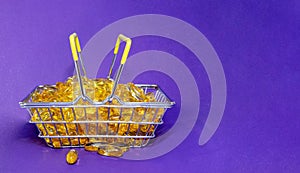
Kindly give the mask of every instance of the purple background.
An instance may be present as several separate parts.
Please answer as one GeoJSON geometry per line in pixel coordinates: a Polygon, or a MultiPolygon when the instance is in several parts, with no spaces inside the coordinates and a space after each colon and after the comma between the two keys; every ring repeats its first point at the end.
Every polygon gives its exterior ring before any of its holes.
{"type": "MultiPolygon", "coordinates": [[[[158,2],[136,1],[129,2],[91,1],[72,2],[60,1],[49,3],[36,1],[19,3],[9,1],[0,3],[0,37],[1,81],[0,150],[0,172],[63,172],[72,171],[81,172],[85,171],[110,172],[122,171],[141,172],[161,172],[165,171],[182,172],[300,172],[300,144],[299,133],[300,129],[299,106],[300,63],[299,58],[299,14],[300,5],[299,1],[258,1],[237,2],[232,0],[221,3],[214,1],[204,2],[196,1],[172,3],[173,1],[158,2]],[[137,161],[101,157],[96,154],[79,150],[80,158],[78,165],[70,166],[65,163],[65,155],[68,150],[61,149],[57,150],[46,147],[43,141],[37,137],[37,131],[33,125],[28,123],[29,117],[24,109],[19,108],[18,102],[24,97],[38,84],[56,83],[73,74],[73,66],[68,41],[68,34],[77,31],[83,46],[97,32],[107,25],[122,18],[145,13],[154,13],[168,15],[184,20],[199,29],[209,40],[218,54],[223,65],[227,81],[227,102],[224,116],[219,128],[211,140],[204,146],[197,145],[199,136],[209,110],[210,96],[209,82],[203,67],[189,50],[178,43],[158,37],[142,37],[133,39],[133,53],[150,49],[162,50],[173,54],[181,59],[190,69],[197,81],[201,98],[201,106],[198,120],[192,132],[181,145],[166,155],[151,160],[137,161]]],[[[172,80],[162,74],[156,72],[139,75],[135,82],[148,80],[152,83],[160,84],[170,97],[178,103],[166,116],[166,126],[159,129],[162,134],[175,121],[180,105],[180,95],[172,80]],[[170,81],[173,89],[169,90],[165,81],[170,81]]]]}

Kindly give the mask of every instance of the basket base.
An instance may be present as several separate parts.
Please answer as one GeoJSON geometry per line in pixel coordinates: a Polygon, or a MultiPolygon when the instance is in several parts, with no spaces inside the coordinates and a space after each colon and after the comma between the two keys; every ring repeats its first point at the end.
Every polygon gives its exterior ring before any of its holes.
{"type": "Polygon", "coordinates": [[[105,137],[101,138],[49,138],[43,137],[43,138],[48,146],[52,148],[73,148],[84,147],[86,144],[91,143],[101,143],[105,142],[111,144],[117,143],[121,143],[129,147],[144,147],[149,143],[150,139],[151,138],[109,138],[105,137]]]}

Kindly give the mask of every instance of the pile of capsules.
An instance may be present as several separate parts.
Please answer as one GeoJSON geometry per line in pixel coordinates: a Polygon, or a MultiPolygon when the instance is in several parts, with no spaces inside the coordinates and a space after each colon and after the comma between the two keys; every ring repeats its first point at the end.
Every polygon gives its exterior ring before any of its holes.
{"type": "MultiPolygon", "coordinates": [[[[128,150],[130,146],[141,146],[147,142],[148,138],[138,138],[138,136],[150,136],[154,131],[155,125],[148,123],[138,123],[141,122],[159,122],[164,112],[164,108],[146,108],[140,107],[132,108],[110,107],[100,106],[96,107],[88,102],[81,99],[72,107],[53,107],[31,108],[32,117],[30,121],[35,122],[42,136],[56,136],[52,138],[44,138],[47,144],[56,148],[60,148],[64,146],[84,146],[86,151],[96,151],[102,155],[119,157],[128,150]],[[97,135],[115,136],[113,138],[105,137],[98,137],[97,135]],[[121,136],[133,136],[125,138],[121,136]],[[82,107],[76,105],[86,105],[82,107]],[[80,124],[75,122],[80,120],[80,124]],[[128,123],[128,121],[133,122],[137,123],[128,123]]],[[[57,82],[56,85],[46,85],[41,89],[35,91],[32,95],[32,102],[73,102],[80,94],[80,88],[77,77],[73,76],[68,78],[65,82],[57,82]]],[[[82,78],[84,88],[87,96],[94,102],[101,102],[108,98],[111,94],[114,83],[112,80],[100,78],[94,79],[82,78]]],[[[131,83],[125,84],[118,84],[115,94],[122,102],[155,102],[155,97],[153,92],[144,93],[144,90],[131,83]]],[[[114,99],[110,102],[102,102],[105,104],[120,105],[118,99],[114,99]]]]}

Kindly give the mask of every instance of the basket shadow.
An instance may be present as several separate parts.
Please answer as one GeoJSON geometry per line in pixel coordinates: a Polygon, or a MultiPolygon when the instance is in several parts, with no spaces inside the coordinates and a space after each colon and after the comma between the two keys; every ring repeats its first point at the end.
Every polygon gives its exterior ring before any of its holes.
{"type": "Polygon", "coordinates": [[[23,141],[27,143],[30,143],[35,144],[41,146],[46,146],[44,140],[38,137],[39,133],[35,125],[27,122],[28,123],[23,124],[19,126],[17,138],[22,140],[23,141]]]}

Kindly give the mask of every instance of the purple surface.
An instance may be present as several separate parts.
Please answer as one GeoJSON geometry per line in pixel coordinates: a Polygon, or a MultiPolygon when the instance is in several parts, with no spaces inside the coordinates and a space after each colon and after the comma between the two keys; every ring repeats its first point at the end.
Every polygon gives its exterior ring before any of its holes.
{"type": "MultiPolygon", "coordinates": [[[[96,2],[92,1],[72,2],[61,1],[53,3],[37,2],[15,3],[10,1],[1,2],[0,11],[1,26],[0,31],[1,84],[0,149],[0,172],[41,172],[76,172],[91,171],[112,172],[128,170],[132,172],[152,172],[156,171],[189,172],[300,172],[300,140],[299,136],[300,126],[299,114],[300,110],[299,87],[300,82],[299,43],[299,15],[300,3],[295,0],[287,2],[275,1],[269,2],[253,1],[245,2],[227,1],[222,3],[213,1],[207,2],[182,2],[174,4],[170,1],[155,3],[145,1],[137,2],[113,2],[108,1],[96,2]],[[79,163],[73,166],[66,165],[65,160],[66,149],[56,150],[46,147],[43,141],[37,137],[37,131],[34,126],[28,123],[29,118],[27,112],[19,107],[18,102],[24,97],[38,84],[54,83],[63,80],[73,73],[73,64],[70,54],[68,42],[68,35],[75,31],[79,34],[83,46],[96,33],[105,26],[122,18],[145,13],[155,13],[173,16],[186,21],[201,31],[213,45],[220,58],[225,72],[227,83],[227,102],[225,112],[220,126],[213,138],[205,146],[199,146],[197,141],[209,110],[210,96],[209,82],[202,66],[184,46],[166,39],[153,37],[139,38],[134,39],[138,46],[134,46],[135,52],[151,49],[156,49],[172,53],[178,57],[192,57],[180,59],[186,64],[197,79],[201,100],[199,118],[192,132],[183,143],[166,155],[154,159],[141,161],[134,161],[112,158],[103,158],[94,153],[90,153],[79,150],[80,158],[79,163]]],[[[168,112],[173,114],[174,118],[166,117],[166,126],[160,128],[160,133],[170,127],[179,110],[178,105],[168,112]]],[[[159,83],[165,90],[169,90],[164,75],[157,73],[153,73],[157,80],[149,79],[151,83],[159,83]]],[[[169,91],[168,95],[179,104],[180,102],[177,87],[169,91]]],[[[150,72],[137,77],[136,81],[145,81],[150,72]]]]}

